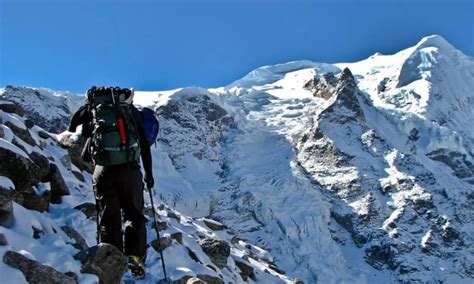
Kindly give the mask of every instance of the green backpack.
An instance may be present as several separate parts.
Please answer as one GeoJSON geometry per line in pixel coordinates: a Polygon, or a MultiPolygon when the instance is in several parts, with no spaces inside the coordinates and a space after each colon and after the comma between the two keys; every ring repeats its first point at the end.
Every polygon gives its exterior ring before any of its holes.
{"type": "Polygon", "coordinates": [[[95,165],[107,166],[123,164],[139,160],[140,155],[140,151],[138,131],[135,119],[134,118],[130,96],[133,96],[133,90],[128,89],[112,88],[98,88],[92,87],[87,94],[87,98],[92,116],[92,138],[90,147],[92,159],[95,165]]]}

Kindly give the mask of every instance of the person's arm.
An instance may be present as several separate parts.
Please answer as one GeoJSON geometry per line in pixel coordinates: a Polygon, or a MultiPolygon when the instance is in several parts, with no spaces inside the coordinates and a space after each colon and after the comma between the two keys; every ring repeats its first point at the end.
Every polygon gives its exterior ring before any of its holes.
{"type": "Polygon", "coordinates": [[[137,109],[135,113],[136,120],[136,124],[138,132],[140,148],[141,152],[141,157],[145,175],[144,179],[146,183],[148,188],[152,188],[154,186],[154,182],[152,168],[152,158],[150,146],[144,130],[141,118],[137,109]]]}
{"type": "Polygon", "coordinates": [[[87,106],[85,105],[83,105],[74,113],[69,124],[68,131],[71,132],[76,132],[76,127],[84,123],[85,118],[87,111],[87,106]]]}

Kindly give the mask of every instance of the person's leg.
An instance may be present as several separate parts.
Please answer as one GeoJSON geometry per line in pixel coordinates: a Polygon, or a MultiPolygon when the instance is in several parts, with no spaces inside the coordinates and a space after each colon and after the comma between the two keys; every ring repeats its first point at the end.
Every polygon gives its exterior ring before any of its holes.
{"type": "Polygon", "coordinates": [[[146,257],[146,247],[147,243],[146,232],[146,219],[143,214],[144,203],[143,196],[143,177],[139,165],[131,165],[126,174],[121,175],[120,202],[122,207],[125,226],[125,254],[139,256],[144,263],[146,257]]]}
{"type": "Polygon", "coordinates": [[[101,166],[96,166],[93,177],[93,184],[96,195],[96,201],[98,206],[99,212],[100,241],[104,243],[108,243],[113,245],[123,252],[123,239],[121,221],[121,217],[119,197],[114,186],[114,172],[109,168],[105,168],[101,166]]]}

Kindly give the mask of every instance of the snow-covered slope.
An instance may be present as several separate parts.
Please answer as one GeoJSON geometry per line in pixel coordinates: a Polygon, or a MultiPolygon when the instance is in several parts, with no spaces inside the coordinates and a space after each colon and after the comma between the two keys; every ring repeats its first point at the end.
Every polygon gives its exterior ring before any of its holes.
{"type": "MultiPolygon", "coordinates": [[[[81,170],[71,162],[70,153],[58,145],[56,135],[48,132],[35,125],[26,126],[27,118],[19,114],[0,110],[0,254],[4,258],[0,268],[3,283],[23,283],[27,282],[42,283],[59,283],[72,279],[81,283],[98,283],[98,278],[94,275],[86,273],[81,265],[80,252],[96,244],[96,232],[94,196],[91,186],[92,177],[90,173],[81,170]],[[12,258],[11,251],[18,252],[32,262],[26,266],[20,257],[12,258]],[[62,281],[51,281],[49,277],[53,272],[61,276],[62,281]],[[32,138],[30,143],[24,142],[25,137],[32,138]]],[[[160,202],[156,208],[160,222],[163,251],[167,266],[168,277],[176,283],[186,283],[187,278],[196,277],[210,283],[288,283],[296,281],[283,273],[273,261],[273,256],[267,251],[244,240],[234,233],[232,229],[211,219],[187,216],[160,202]],[[207,251],[207,246],[218,247],[217,252],[207,251]]],[[[152,228],[152,222],[148,222],[148,238],[150,246],[147,257],[147,275],[143,283],[155,283],[164,277],[157,245],[155,232],[152,228]]],[[[152,221],[150,199],[145,197],[147,217],[152,221]]],[[[122,281],[130,281],[134,279],[127,272],[122,281]]],[[[1,108],[10,111],[9,107],[4,108],[5,104],[0,104],[1,108]]],[[[51,118],[54,125],[55,118],[51,118]]],[[[16,112],[22,109],[17,107],[16,112]]]]}
{"type": "MultiPolygon", "coordinates": [[[[135,104],[154,108],[160,116],[161,131],[157,146],[152,148],[157,185],[156,198],[169,206],[166,210],[182,212],[181,222],[168,221],[172,231],[185,231],[183,220],[189,220],[188,243],[198,240],[203,217],[209,217],[225,224],[230,232],[204,235],[233,242],[232,259],[243,255],[237,238],[269,251],[250,263],[257,272],[254,281],[268,283],[302,279],[307,283],[362,283],[423,282],[468,283],[474,281],[474,205],[474,136],[469,124],[474,118],[474,60],[453,47],[439,35],[424,38],[416,45],[393,55],[376,54],[365,60],[354,63],[326,64],[300,61],[259,68],[226,87],[208,90],[195,87],[174,90],[136,93],[135,104]]],[[[76,192],[65,198],[50,219],[60,223],[67,220],[76,192]]],[[[227,282],[243,281],[232,263],[218,273],[227,282]]],[[[156,256],[152,250],[149,281],[160,277],[156,256]]],[[[179,258],[170,266],[179,268],[182,262],[197,275],[205,268],[188,265],[188,260],[179,258]]],[[[14,92],[12,101],[23,104],[27,93],[14,92]]],[[[5,119],[21,127],[21,119],[14,116],[5,119]]],[[[78,105],[79,100],[70,104],[64,118],[78,105]]],[[[92,241],[94,228],[90,226],[85,235],[92,241]]],[[[88,173],[81,191],[90,186],[88,173]]],[[[172,247],[170,254],[179,251],[172,247]]],[[[62,103],[53,107],[62,109],[62,103]]]]}

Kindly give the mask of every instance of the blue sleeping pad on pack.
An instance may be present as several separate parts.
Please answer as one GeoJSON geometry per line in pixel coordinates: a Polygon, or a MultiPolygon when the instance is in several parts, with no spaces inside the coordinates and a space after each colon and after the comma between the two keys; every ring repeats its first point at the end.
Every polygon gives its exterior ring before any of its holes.
{"type": "Polygon", "coordinates": [[[152,145],[157,142],[156,141],[158,137],[159,131],[159,122],[155,113],[152,109],[144,107],[145,108],[140,109],[141,115],[142,115],[143,125],[147,139],[150,145],[152,145]]]}

